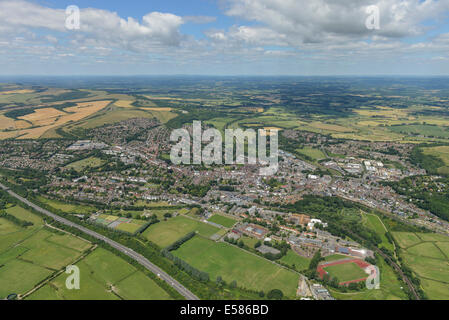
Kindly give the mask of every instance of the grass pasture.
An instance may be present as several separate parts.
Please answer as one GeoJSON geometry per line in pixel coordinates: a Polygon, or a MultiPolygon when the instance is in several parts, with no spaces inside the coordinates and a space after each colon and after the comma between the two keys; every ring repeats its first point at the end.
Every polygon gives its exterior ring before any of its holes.
{"type": "Polygon", "coordinates": [[[80,290],[68,290],[65,285],[66,276],[64,273],[57,277],[28,297],[30,299],[88,300],[97,300],[101,299],[108,300],[131,299],[170,299],[170,296],[151,279],[136,269],[136,268],[107,250],[99,248],[76,264],[80,269],[80,290]]]}
{"type": "Polygon", "coordinates": [[[426,233],[394,232],[393,235],[400,246],[400,253],[403,258],[406,265],[420,278],[423,289],[430,299],[449,299],[449,237],[438,234],[426,233]]]}
{"type": "Polygon", "coordinates": [[[0,219],[0,298],[4,297],[12,293],[23,294],[31,290],[40,282],[58,270],[78,259],[82,254],[92,246],[91,244],[74,236],[68,234],[56,233],[42,226],[42,220],[37,216],[25,209],[15,206],[7,209],[8,213],[24,220],[30,221],[35,224],[31,227],[24,228],[11,224],[8,220],[0,219]]]}
{"type": "Polygon", "coordinates": [[[208,219],[208,221],[213,222],[217,224],[221,225],[227,228],[231,228],[237,221],[234,219],[222,215],[216,214],[213,215],[213,216],[208,219]]]}
{"type": "Polygon", "coordinates": [[[286,255],[281,258],[280,262],[284,263],[290,266],[295,268],[299,271],[308,269],[311,259],[303,257],[297,254],[293,251],[292,250],[288,250],[286,255]]]}
{"type": "Polygon", "coordinates": [[[171,218],[166,221],[162,221],[152,225],[143,232],[144,237],[162,247],[166,247],[190,232],[197,231],[201,235],[205,237],[209,237],[219,231],[219,228],[213,226],[185,216],[176,216],[178,217],[171,218]]]}
{"type": "Polygon", "coordinates": [[[196,236],[182,245],[179,249],[173,252],[177,256],[184,260],[196,268],[209,273],[211,279],[214,280],[217,276],[221,276],[226,282],[236,281],[238,286],[267,292],[272,289],[281,289],[288,297],[294,297],[299,279],[299,275],[293,272],[283,268],[263,258],[256,256],[238,248],[223,242],[216,242],[196,236]]]}

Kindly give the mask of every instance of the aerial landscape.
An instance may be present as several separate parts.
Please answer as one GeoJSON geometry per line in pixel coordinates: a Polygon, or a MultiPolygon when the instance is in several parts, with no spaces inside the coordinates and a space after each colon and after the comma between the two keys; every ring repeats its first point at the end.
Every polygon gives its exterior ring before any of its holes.
{"type": "MultiPolygon", "coordinates": [[[[222,58],[230,73],[215,68],[203,73],[192,51],[185,53],[192,66],[175,59],[181,71],[149,72],[140,60],[139,33],[130,35],[131,30],[116,33],[123,43],[126,34],[133,38],[122,48],[116,48],[114,40],[92,40],[82,26],[84,13],[89,24],[96,9],[87,8],[80,11],[82,36],[64,35],[87,48],[68,56],[67,66],[62,60],[66,44],[60,38],[48,54],[22,34],[34,29],[39,39],[41,24],[20,23],[5,16],[5,21],[24,29],[5,47],[0,24],[0,49],[18,50],[15,56],[0,51],[5,69],[0,73],[0,299],[14,300],[449,300],[449,85],[447,51],[442,47],[435,49],[446,58],[441,65],[428,65],[433,71],[408,74],[406,65],[389,73],[391,66],[359,73],[357,64],[343,73],[339,66],[315,73],[276,71],[277,62],[253,56],[241,64],[214,51],[231,45],[241,55],[245,50],[232,41],[203,57],[205,66],[222,58]],[[254,59],[267,65],[267,74],[257,72],[259,65],[245,72],[245,65],[254,59]],[[131,70],[124,74],[111,66],[122,63],[131,70]],[[91,55],[107,61],[84,62],[80,61],[91,55]],[[30,49],[41,52],[39,57],[28,57],[30,49]],[[79,62],[79,72],[70,69],[79,62]],[[251,161],[251,150],[259,159],[251,161]]],[[[169,63],[162,39],[153,44],[151,38],[178,34],[182,52],[190,50],[183,42],[192,34],[156,29],[146,34],[157,65],[169,63]]],[[[245,5],[259,13],[247,19],[257,22],[262,11],[277,1],[228,1],[227,16],[242,15],[245,5]]],[[[32,12],[65,15],[66,4],[18,1],[32,12]]],[[[180,23],[201,25],[215,22],[199,12],[196,18],[187,12],[180,23]]],[[[153,12],[144,17],[142,24],[131,19],[127,23],[150,29],[155,21],[165,20],[153,12]]],[[[293,54],[276,41],[267,46],[264,39],[256,39],[281,56],[293,54]]],[[[13,1],[0,1],[0,10],[15,12],[13,1]]],[[[449,9],[445,1],[429,1],[428,5],[449,9]]],[[[401,27],[385,18],[385,28],[401,27]]],[[[224,37],[232,37],[238,18],[224,37]]],[[[431,51],[417,55],[433,61],[431,51]]],[[[434,37],[449,39],[447,32],[434,37]]],[[[381,33],[383,46],[389,36],[381,33]]],[[[101,10],[105,16],[118,14],[101,10]]],[[[62,31],[48,27],[52,33],[62,31]]]]}

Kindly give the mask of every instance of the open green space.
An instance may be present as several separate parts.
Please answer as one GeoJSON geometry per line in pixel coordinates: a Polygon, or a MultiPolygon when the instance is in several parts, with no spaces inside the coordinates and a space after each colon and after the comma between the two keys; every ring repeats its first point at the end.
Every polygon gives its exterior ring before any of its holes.
{"type": "Polygon", "coordinates": [[[80,270],[80,290],[68,290],[65,285],[67,275],[63,273],[28,297],[30,299],[45,299],[84,300],[97,300],[102,299],[106,300],[129,299],[170,299],[170,296],[152,280],[127,262],[108,251],[101,248],[100,247],[76,264],[80,270]]]}
{"type": "Polygon", "coordinates": [[[377,264],[380,271],[380,289],[375,289],[371,290],[365,289],[361,291],[355,292],[343,293],[331,288],[330,287],[330,291],[333,297],[340,300],[404,300],[408,299],[402,288],[402,284],[398,281],[397,276],[391,267],[381,258],[377,264]]]}
{"type": "Polygon", "coordinates": [[[449,238],[443,235],[432,233],[421,233],[399,232],[394,232],[393,235],[400,246],[400,254],[403,258],[405,265],[411,269],[418,277],[421,281],[421,285],[424,291],[430,299],[449,299],[449,258],[448,254],[449,246],[449,238]]]}
{"type": "Polygon", "coordinates": [[[383,247],[391,251],[394,251],[394,245],[388,241],[388,239],[386,236],[387,230],[380,218],[380,217],[374,214],[363,214],[364,218],[365,226],[376,232],[380,237],[382,241],[378,246],[383,247]]]}
{"type": "Polygon", "coordinates": [[[213,216],[208,219],[208,221],[213,222],[217,224],[221,225],[225,227],[230,228],[236,223],[236,220],[222,215],[216,214],[213,215],[213,216]]]}
{"type": "Polygon", "coordinates": [[[96,211],[96,208],[92,206],[87,205],[75,204],[68,203],[61,201],[47,198],[42,196],[38,196],[37,199],[41,202],[48,205],[53,208],[59,210],[60,210],[66,213],[79,214],[87,214],[92,213],[96,211]]]}
{"type": "Polygon", "coordinates": [[[283,256],[280,260],[281,262],[286,264],[294,268],[299,271],[308,269],[311,259],[303,257],[291,250],[288,250],[286,255],[283,256]]]}
{"type": "Polygon", "coordinates": [[[343,282],[360,279],[365,278],[368,276],[366,272],[355,263],[353,262],[341,264],[325,267],[324,270],[328,272],[330,278],[337,278],[339,282],[343,282]]]}
{"type": "Polygon", "coordinates": [[[265,259],[223,242],[216,242],[197,236],[182,245],[178,250],[172,252],[172,253],[198,269],[209,273],[212,280],[219,276],[229,283],[235,280],[238,286],[267,292],[272,289],[278,289],[282,290],[284,294],[290,297],[294,297],[298,285],[299,275],[291,271],[285,269],[265,259]]]}
{"type": "Polygon", "coordinates": [[[66,168],[71,169],[73,169],[77,171],[81,171],[86,168],[95,168],[100,166],[104,164],[106,161],[95,157],[88,157],[88,158],[73,162],[66,165],[66,168]]]}
{"type": "Polygon", "coordinates": [[[162,247],[166,247],[187,234],[194,231],[198,232],[201,236],[209,237],[219,231],[219,228],[213,226],[185,216],[176,216],[178,217],[171,218],[166,221],[162,221],[158,223],[151,225],[142,235],[151,241],[162,247]]]}

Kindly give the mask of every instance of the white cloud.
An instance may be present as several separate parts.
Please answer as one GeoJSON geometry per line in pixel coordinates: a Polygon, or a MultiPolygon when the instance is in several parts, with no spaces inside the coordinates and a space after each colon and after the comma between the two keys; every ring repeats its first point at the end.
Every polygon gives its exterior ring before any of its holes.
{"type": "MultiPolygon", "coordinates": [[[[66,14],[64,9],[53,9],[22,0],[0,0],[0,33],[4,35],[21,33],[38,28],[49,31],[63,33],[67,36],[74,36],[78,45],[93,43],[131,50],[146,50],[155,46],[178,46],[182,38],[178,28],[184,23],[183,18],[170,13],[152,12],[143,16],[141,23],[132,18],[122,19],[117,13],[99,9],[82,9],[80,13],[81,27],[80,31],[70,31],[65,29],[66,14]]],[[[54,42],[54,35],[47,41],[54,42]]]]}
{"type": "MultiPolygon", "coordinates": [[[[311,43],[324,43],[377,36],[388,38],[398,38],[422,34],[427,29],[421,24],[427,20],[441,18],[449,11],[449,0],[443,0],[357,0],[228,0],[225,11],[227,15],[241,18],[258,23],[285,38],[288,45],[295,46],[311,43]],[[365,9],[371,5],[377,5],[380,11],[380,30],[368,30],[364,24],[368,16],[365,9]]],[[[255,38],[260,41],[260,35],[254,31],[255,38]]],[[[257,26],[247,28],[261,29],[257,26]]],[[[268,33],[271,39],[273,34],[268,33]]]]}

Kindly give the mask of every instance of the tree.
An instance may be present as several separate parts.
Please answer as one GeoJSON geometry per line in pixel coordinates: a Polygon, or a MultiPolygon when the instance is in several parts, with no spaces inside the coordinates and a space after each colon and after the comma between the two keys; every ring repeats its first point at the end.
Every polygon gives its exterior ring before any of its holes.
{"type": "Polygon", "coordinates": [[[269,291],[267,295],[267,298],[271,300],[281,300],[283,297],[283,292],[281,290],[277,289],[272,289],[274,290],[269,291]]]}

